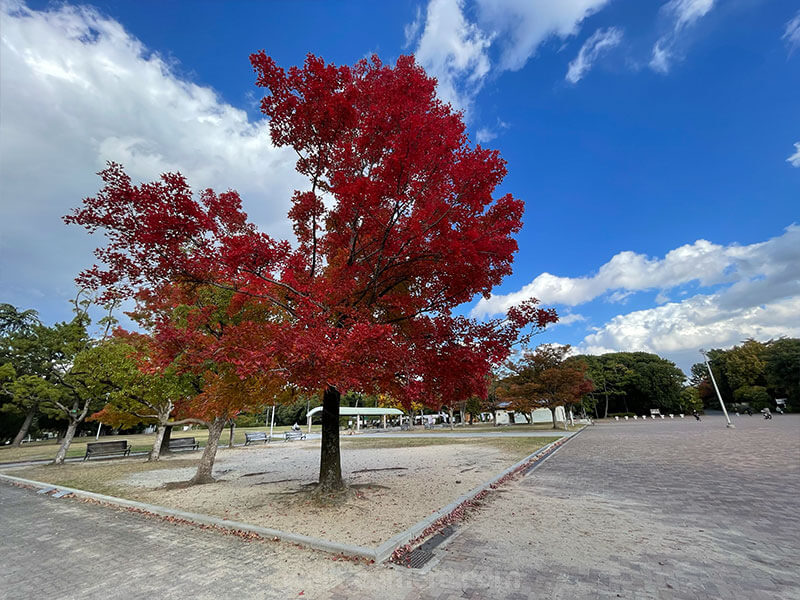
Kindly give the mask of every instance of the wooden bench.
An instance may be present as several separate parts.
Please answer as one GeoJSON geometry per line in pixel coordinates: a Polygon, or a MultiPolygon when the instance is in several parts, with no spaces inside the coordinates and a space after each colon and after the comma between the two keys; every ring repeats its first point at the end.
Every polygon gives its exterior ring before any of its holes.
{"type": "Polygon", "coordinates": [[[265,443],[269,443],[271,440],[270,436],[265,432],[245,432],[245,446],[252,442],[262,441],[265,443]]]}
{"type": "Polygon", "coordinates": [[[296,439],[302,440],[306,440],[306,434],[299,430],[291,430],[285,432],[285,441],[298,440],[296,439]]]}
{"type": "Polygon", "coordinates": [[[175,450],[195,450],[199,449],[199,444],[194,437],[185,437],[181,438],[170,438],[168,447],[170,451],[175,450]]]}
{"type": "Polygon", "coordinates": [[[83,460],[86,461],[89,457],[96,456],[106,456],[122,454],[124,456],[128,456],[130,452],[131,448],[128,444],[127,440],[117,440],[119,441],[99,442],[88,443],[86,449],[86,453],[83,460]]]}

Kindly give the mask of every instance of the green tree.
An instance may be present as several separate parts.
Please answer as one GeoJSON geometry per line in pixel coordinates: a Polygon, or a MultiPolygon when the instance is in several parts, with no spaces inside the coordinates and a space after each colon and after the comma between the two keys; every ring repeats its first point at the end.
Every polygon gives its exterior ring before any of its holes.
{"type": "Polygon", "coordinates": [[[725,355],[728,381],[734,392],[739,388],[746,386],[763,386],[766,382],[765,378],[767,345],[756,341],[752,339],[748,339],[740,345],[728,350],[725,355]]]}
{"type": "Polygon", "coordinates": [[[52,401],[56,393],[51,387],[59,385],[59,377],[68,367],[78,352],[85,348],[88,341],[86,326],[88,321],[84,310],[80,309],[72,321],[57,323],[52,326],[45,326],[34,318],[35,311],[19,311],[8,309],[9,305],[0,305],[0,316],[4,325],[0,339],[0,364],[8,364],[13,371],[13,376],[9,377],[3,386],[4,401],[1,411],[22,418],[19,429],[11,445],[19,445],[28,433],[34,422],[43,401],[52,401]],[[28,315],[24,320],[20,316],[28,315]]]}
{"type": "Polygon", "coordinates": [[[792,410],[800,410],[800,339],[794,338],[782,338],[768,343],[765,355],[765,373],[767,382],[777,398],[786,397],[792,410]]]}
{"type": "Polygon", "coordinates": [[[774,406],[774,402],[764,386],[750,386],[746,385],[738,388],[734,393],[734,397],[737,403],[746,403],[754,410],[760,410],[770,406],[774,406]]]}

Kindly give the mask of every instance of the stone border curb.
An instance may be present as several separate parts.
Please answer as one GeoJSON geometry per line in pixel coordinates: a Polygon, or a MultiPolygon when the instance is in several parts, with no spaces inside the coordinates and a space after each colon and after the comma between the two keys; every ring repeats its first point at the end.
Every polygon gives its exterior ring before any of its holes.
{"type": "Polygon", "coordinates": [[[336,554],[344,554],[363,557],[374,560],[375,553],[372,549],[359,546],[339,543],[235,521],[153,505],[111,496],[15,477],[0,473],[0,480],[5,480],[11,482],[48,490],[57,489],[70,493],[79,498],[86,498],[110,505],[121,506],[160,516],[176,518],[194,524],[205,525],[223,529],[251,532],[268,539],[277,538],[281,540],[336,554]]]}
{"type": "Polygon", "coordinates": [[[334,554],[341,554],[365,558],[379,563],[387,560],[401,547],[414,543],[420,542],[437,528],[437,524],[472,501],[478,496],[486,493],[527,466],[532,470],[549,458],[558,448],[583,431],[585,427],[568,436],[564,436],[529,455],[486,482],[462,495],[454,501],[378,546],[373,548],[341,543],[230,520],[140,502],[22,478],[0,473],[0,480],[49,491],[56,489],[65,495],[71,494],[78,498],[85,498],[109,505],[130,508],[138,512],[179,520],[189,524],[206,526],[238,532],[249,532],[266,539],[285,541],[334,554]]]}

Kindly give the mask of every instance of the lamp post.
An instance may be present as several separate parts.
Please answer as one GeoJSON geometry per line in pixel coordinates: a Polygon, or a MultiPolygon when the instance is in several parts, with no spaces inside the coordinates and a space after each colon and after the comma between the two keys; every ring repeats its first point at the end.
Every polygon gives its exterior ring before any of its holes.
{"type": "Polygon", "coordinates": [[[735,428],[735,426],[730,419],[724,403],[717,385],[705,351],[701,348],[700,353],[704,356],[704,360],[708,370],[710,377],[724,414],[727,422],[727,428],[735,428]]]}

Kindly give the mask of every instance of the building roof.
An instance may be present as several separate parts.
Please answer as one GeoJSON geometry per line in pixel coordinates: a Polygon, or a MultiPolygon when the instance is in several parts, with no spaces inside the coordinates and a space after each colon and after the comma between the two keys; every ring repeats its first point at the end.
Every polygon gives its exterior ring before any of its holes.
{"type": "MultiPolygon", "coordinates": [[[[394,408],[357,407],[340,407],[339,410],[340,416],[373,416],[392,415],[397,416],[405,414],[401,410],[394,408]]],[[[323,410],[322,405],[311,410],[307,414],[308,417],[312,417],[323,410]]]]}

